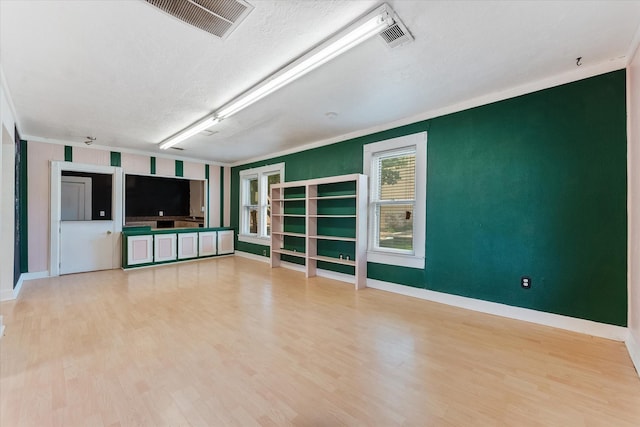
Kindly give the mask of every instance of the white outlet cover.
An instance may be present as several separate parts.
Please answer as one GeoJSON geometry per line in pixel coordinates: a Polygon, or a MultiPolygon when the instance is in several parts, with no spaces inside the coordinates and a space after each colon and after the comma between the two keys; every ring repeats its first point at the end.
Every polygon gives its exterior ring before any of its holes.
{"type": "Polygon", "coordinates": [[[163,216],[164,212],[163,214],[163,211],[159,211],[159,216],[163,216]]]}
{"type": "Polygon", "coordinates": [[[105,215],[105,211],[100,210],[102,211],[99,212],[99,216],[102,217],[106,216],[105,215]]]}

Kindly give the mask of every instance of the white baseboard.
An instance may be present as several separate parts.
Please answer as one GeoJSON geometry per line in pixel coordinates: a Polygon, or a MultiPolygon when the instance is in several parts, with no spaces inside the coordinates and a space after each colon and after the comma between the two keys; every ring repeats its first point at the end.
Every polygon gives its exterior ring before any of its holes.
{"type": "Polygon", "coordinates": [[[17,299],[18,296],[21,290],[25,279],[25,275],[29,273],[22,273],[19,278],[17,283],[13,290],[13,299],[17,299]]]}
{"type": "Polygon", "coordinates": [[[21,277],[23,277],[25,281],[28,280],[32,280],[50,277],[50,275],[49,271],[41,271],[39,272],[34,272],[22,273],[21,277]]]}
{"type": "MultiPolygon", "coordinates": [[[[327,278],[352,284],[355,284],[355,279],[353,275],[321,269],[316,269],[316,275],[318,276],[327,278]]],[[[250,253],[240,251],[236,251],[235,254],[242,257],[266,263],[270,263],[270,258],[250,253]]],[[[305,272],[305,268],[303,265],[282,261],[281,262],[281,266],[285,268],[301,272],[305,272]]]]}
{"type": "MultiPolygon", "coordinates": [[[[593,321],[502,304],[418,288],[371,279],[367,279],[367,287],[404,295],[489,314],[515,319],[571,331],[623,342],[627,340],[629,335],[627,328],[593,321]]],[[[350,275],[318,269],[316,275],[350,283],[354,283],[354,277],[350,275]]],[[[269,258],[236,250],[236,255],[262,262],[269,263],[269,258]]],[[[286,262],[280,262],[283,267],[304,273],[304,266],[286,262]]]]}
{"type": "Polygon", "coordinates": [[[236,250],[234,255],[239,256],[245,258],[254,260],[266,263],[270,263],[270,258],[268,257],[263,256],[241,251],[236,250]]]}
{"type": "Polygon", "coordinates": [[[304,265],[302,265],[285,261],[281,261],[280,265],[284,268],[285,268],[303,273],[305,273],[306,269],[304,265]]]}
{"type": "Polygon", "coordinates": [[[385,282],[367,278],[367,286],[372,288],[418,298],[480,312],[529,322],[618,341],[625,341],[628,337],[628,331],[626,327],[612,325],[561,315],[549,313],[497,303],[465,297],[385,282]]]}
{"type": "Polygon", "coordinates": [[[355,277],[354,275],[337,272],[329,270],[317,269],[316,272],[317,276],[323,277],[352,284],[355,284],[355,277]]]}
{"type": "MultiPolygon", "coordinates": [[[[328,278],[334,280],[348,283],[355,284],[355,277],[352,275],[342,273],[329,270],[320,269],[316,269],[316,275],[320,277],[328,278]]],[[[282,267],[301,272],[305,273],[305,266],[297,264],[284,261],[281,261],[281,265],[282,267]]]]}
{"type": "Polygon", "coordinates": [[[633,332],[630,329],[626,342],[626,346],[627,348],[633,363],[634,363],[636,371],[640,377],[640,340],[635,337],[633,332]]]}
{"type": "Polygon", "coordinates": [[[13,300],[17,298],[21,290],[24,281],[37,279],[49,277],[49,271],[43,271],[41,272],[23,273],[21,274],[15,287],[11,290],[5,290],[0,293],[0,301],[6,301],[13,300]]]}

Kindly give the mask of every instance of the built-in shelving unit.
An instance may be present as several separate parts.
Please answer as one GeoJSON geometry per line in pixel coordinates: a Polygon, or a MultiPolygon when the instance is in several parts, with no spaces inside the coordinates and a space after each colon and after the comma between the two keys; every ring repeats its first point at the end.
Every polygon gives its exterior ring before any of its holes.
{"type": "Polygon", "coordinates": [[[318,268],[325,268],[354,275],[356,289],[366,288],[367,176],[360,174],[352,174],[339,176],[275,184],[271,188],[271,267],[280,267],[281,260],[304,265],[307,278],[315,276],[318,268]]]}

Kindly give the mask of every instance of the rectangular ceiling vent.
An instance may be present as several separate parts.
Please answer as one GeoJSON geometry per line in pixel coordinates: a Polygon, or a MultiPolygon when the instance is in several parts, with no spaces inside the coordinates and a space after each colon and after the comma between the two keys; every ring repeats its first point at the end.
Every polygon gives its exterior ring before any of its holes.
{"type": "Polygon", "coordinates": [[[389,48],[394,48],[414,40],[413,36],[410,33],[406,27],[395,13],[393,17],[394,24],[392,25],[381,33],[380,32],[380,36],[389,48]]]}
{"type": "Polygon", "coordinates": [[[154,6],[188,24],[198,28],[223,39],[227,38],[232,31],[240,24],[253,9],[254,7],[248,3],[242,0],[144,0],[154,6]]]}

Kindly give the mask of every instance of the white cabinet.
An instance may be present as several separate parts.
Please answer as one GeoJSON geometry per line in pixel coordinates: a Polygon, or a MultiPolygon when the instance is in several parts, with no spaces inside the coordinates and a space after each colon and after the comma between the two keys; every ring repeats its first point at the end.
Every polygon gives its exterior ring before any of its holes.
{"type": "Polygon", "coordinates": [[[177,233],[172,233],[170,234],[156,234],[154,237],[154,262],[160,262],[176,260],[177,256],[177,247],[176,249],[177,233]]]}
{"type": "Polygon", "coordinates": [[[153,235],[146,235],[144,236],[129,236],[127,240],[127,261],[128,265],[136,265],[149,263],[153,262],[153,235]]]}
{"type": "Polygon", "coordinates": [[[222,231],[217,231],[217,241],[218,255],[225,254],[230,254],[234,252],[234,234],[233,230],[226,230],[222,231]]]}
{"type": "Polygon", "coordinates": [[[178,233],[178,259],[183,259],[194,258],[198,256],[198,233],[195,232],[191,233],[178,233]]]}
{"type": "Polygon", "coordinates": [[[144,266],[156,263],[164,263],[174,261],[192,260],[202,257],[230,254],[234,253],[234,230],[204,229],[202,231],[190,230],[171,232],[167,230],[153,230],[149,229],[147,234],[140,234],[146,230],[134,230],[129,234],[126,229],[122,234],[123,263],[124,269],[140,266],[144,266]]]}
{"type": "Polygon", "coordinates": [[[211,231],[207,232],[198,232],[199,237],[198,250],[199,256],[209,256],[217,254],[217,231],[211,231]]]}
{"type": "Polygon", "coordinates": [[[319,262],[349,267],[354,272],[356,289],[366,287],[367,264],[366,257],[367,222],[367,176],[360,174],[347,175],[276,184],[271,187],[272,217],[271,266],[279,267],[282,255],[303,258],[307,277],[315,276],[319,262]]]}

